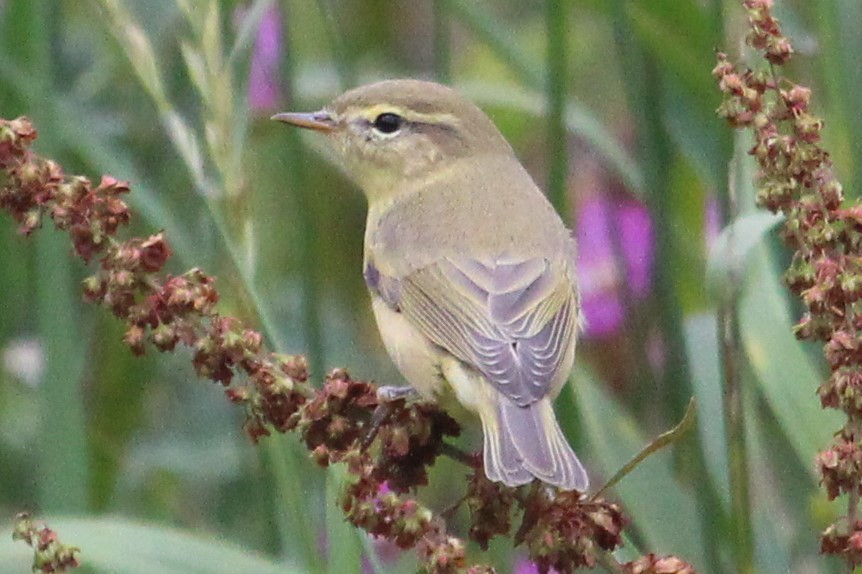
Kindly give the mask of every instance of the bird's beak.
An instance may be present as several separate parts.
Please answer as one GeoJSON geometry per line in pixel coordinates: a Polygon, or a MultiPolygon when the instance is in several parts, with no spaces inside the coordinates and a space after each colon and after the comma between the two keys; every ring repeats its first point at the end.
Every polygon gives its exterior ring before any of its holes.
{"type": "Polygon", "coordinates": [[[271,119],[282,122],[302,128],[323,132],[332,132],[337,128],[334,120],[328,112],[322,110],[317,112],[305,113],[279,113],[272,116],[271,119]]]}

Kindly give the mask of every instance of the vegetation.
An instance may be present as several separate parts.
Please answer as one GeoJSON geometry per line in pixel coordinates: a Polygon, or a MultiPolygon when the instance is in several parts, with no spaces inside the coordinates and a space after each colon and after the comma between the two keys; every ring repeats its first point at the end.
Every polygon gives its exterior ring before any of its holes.
{"type": "MultiPolygon", "coordinates": [[[[847,387],[817,386],[853,366],[855,343],[824,328],[854,314],[856,284],[825,287],[799,266],[856,249],[852,217],[839,210],[831,169],[854,201],[862,123],[853,100],[862,77],[848,56],[861,46],[857,8],[837,1],[782,2],[774,8],[798,56],[782,69],[765,2],[580,0],[533,3],[439,0],[395,7],[390,2],[155,0],[151,2],[7,0],[0,7],[0,117],[29,116],[40,132],[35,151],[58,162],[30,176],[57,183],[47,215],[71,232],[76,252],[102,268],[96,275],[70,257],[69,238],[47,226],[25,241],[10,218],[0,229],[0,512],[10,519],[23,509],[45,517],[66,543],[62,560],[101,572],[292,571],[405,571],[453,566],[426,553],[405,553],[348,525],[337,503],[348,477],[340,464],[324,470],[307,458],[334,463],[330,443],[314,442],[314,422],[333,415],[325,399],[301,422],[255,409],[256,385],[228,387],[230,402],[214,387],[193,382],[196,373],[227,384],[219,367],[240,365],[248,376],[304,384],[296,403],[339,396],[350,377],[401,384],[379,344],[360,275],[363,202],[315,143],[267,120],[274,110],[313,110],[346,87],[382,77],[421,76],[452,83],[488,110],[576,232],[587,323],[571,383],[557,402],[561,421],[599,486],[656,436],[679,423],[692,396],[698,400],[697,426],[667,449],[651,455],[603,495],[606,532],[619,533],[618,507],[629,521],[621,550],[590,555],[609,571],[702,572],[829,572],[853,564],[858,498],[854,443],[856,423],[847,387]],[[830,121],[821,133],[832,160],[818,151],[802,188],[779,196],[764,192],[786,173],[754,153],[750,134],[734,138],[714,109],[741,127],[767,128],[745,112],[767,91],[776,132],[818,146],[822,126],[809,108],[830,121]],[[138,303],[109,288],[124,270],[146,294],[183,293],[160,301],[202,310],[206,337],[275,365],[268,371],[201,345],[184,324],[160,331],[134,331],[138,303]],[[792,218],[814,188],[846,244],[807,243],[788,231],[795,257],[769,233],[780,220],[755,210],[755,199],[809,228],[813,220],[792,218]],[[828,365],[816,345],[797,341],[792,328],[803,312],[782,286],[782,270],[794,263],[789,279],[810,312],[795,333],[832,344],[828,365]],[[96,191],[102,227],[80,226],[64,200],[96,191]],[[748,14],[773,68],[739,45],[749,31],[748,14]],[[132,242],[113,245],[104,237],[129,222],[120,197],[131,206],[132,242]],[[135,356],[147,339],[161,349],[191,342],[192,350],[135,356]],[[756,70],[747,77],[723,58],[715,69],[716,46],[756,70]],[[126,322],[88,306],[80,295],[83,290],[126,322]],[[839,442],[830,442],[845,421],[820,403],[849,413],[839,442]],[[265,436],[280,423],[304,434],[265,436]],[[65,179],[61,173],[86,173],[95,183],[65,179]],[[164,283],[143,280],[167,264],[164,283]],[[796,92],[778,73],[813,88],[796,92]],[[722,104],[712,68],[730,102],[722,104]]],[[[461,498],[493,499],[456,456],[436,459],[420,503],[446,516],[451,532],[466,539],[472,522],[461,498]]],[[[467,562],[529,573],[526,549],[485,530],[490,549],[467,546],[467,562]]],[[[33,559],[23,544],[0,544],[0,572],[24,572],[33,559]]],[[[6,204],[24,230],[38,227],[38,205],[12,202],[6,204]]],[[[28,520],[14,529],[17,537],[54,543],[43,528],[28,520]]],[[[550,543],[519,533],[541,568],[564,563],[538,559],[550,543]]],[[[22,150],[33,143],[27,126],[3,124],[22,150]]],[[[474,450],[479,438],[465,418],[458,448],[474,450]]],[[[381,440],[398,442],[397,433],[384,425],[381,440]]],[[[550,524],[557,511],[541,507],[550,524]]]]}

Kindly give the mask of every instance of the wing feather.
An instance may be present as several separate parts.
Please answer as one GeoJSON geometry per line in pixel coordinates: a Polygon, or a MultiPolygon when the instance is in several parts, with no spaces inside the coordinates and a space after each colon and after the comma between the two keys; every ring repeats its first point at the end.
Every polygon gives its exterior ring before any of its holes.
{"type": "Polygon", "coordinates": [[[518,261],[499,260],[488,263],[466,258],[446,258],[399,279],[397,288],[389,287],[385,291],[398,294],[397,306],[428,338],[483,374],[497,389],[520,405],[527,405],[545,396],[562,368],[568,350],[574,342],[577,321],[575,288],[563,273],[541,258],[518,261]]]}

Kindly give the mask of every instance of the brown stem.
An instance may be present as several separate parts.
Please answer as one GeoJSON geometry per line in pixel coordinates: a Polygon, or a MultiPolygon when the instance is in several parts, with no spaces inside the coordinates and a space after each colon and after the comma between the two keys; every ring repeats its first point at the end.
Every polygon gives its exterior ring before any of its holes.
{"type": "Polygon", "coordinates": [[[475,467],[475,458],[471,454],[456,447],[448,443],[442,442],[439,447],[439,452],[443,455],[448,457],[469,467],[475,467]]]}

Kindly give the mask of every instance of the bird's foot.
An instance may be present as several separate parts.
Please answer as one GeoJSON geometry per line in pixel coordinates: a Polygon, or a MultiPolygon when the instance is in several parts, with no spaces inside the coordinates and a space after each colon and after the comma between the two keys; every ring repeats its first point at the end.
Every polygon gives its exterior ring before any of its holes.
{"type": "Polygon", "coordinates": [[[399,386],[382,386],[377,388],[377,398],[380,403],[389,403],[403,399],[407,401],[414,400],[419,398],[419,393],[411,387],[407,386],[397,387],[399,386]]]}

